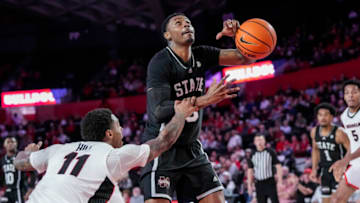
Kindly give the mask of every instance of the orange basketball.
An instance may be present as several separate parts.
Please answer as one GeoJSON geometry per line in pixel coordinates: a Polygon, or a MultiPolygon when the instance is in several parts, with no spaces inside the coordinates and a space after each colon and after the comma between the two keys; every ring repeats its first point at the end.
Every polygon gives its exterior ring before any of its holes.
{"type": "Polygon", "coordinates": [[[275,31],[271,24],[266,21],[262,19],[257,18],[253,18],[248,20],[241,24],[240,28],[237,31],[235,37],[235,43],[238,50],[245,56],[252,59],[260,59],[264,58],[270,54],[271,54],[274,49],[276,45],[277,40],[277,36],[275,31]]]}

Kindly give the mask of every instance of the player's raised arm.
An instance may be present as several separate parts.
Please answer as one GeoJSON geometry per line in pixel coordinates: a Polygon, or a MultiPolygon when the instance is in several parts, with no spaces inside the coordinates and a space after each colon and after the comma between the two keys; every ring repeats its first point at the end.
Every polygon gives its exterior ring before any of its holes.
{"type": "Polygon", "coordinates": [[[235,65],[250,64],[255,62],[255,60],[250,59],[244,56],[236,49],[222,49],[220,50],[219,61],[219,65],[235,65]]]}
{"type": "Polygon", "coordinates": [[[158,137],[147,142],[144,144],[148,144],[150,147],[150,153],[148,158],[148,162],[152,161],[153,159],[157,157],[163,152],[169,149],[176,141],[180,135],[185,123],[185,118],[191,115],[193,112],[198,111],[198,107],[194,106],[195,101],[197,97],[190,97],[192,98],[187,98],[181,101],[176,101],[174,105],[175,113],[172,119],[165,127],[160,133],[158,137]]]}
{"type": "Polygon", "coordinates": [[[40,148],[42,144],[41,140],[38,144],[32,143],[27,146],[24,151],[20,151],[16,157],[14,161],[14,164],[17,169],[23,171],[32,171],[36,169],[31,165],[30,160],[30,156],[32,152],[39,151],[40,148]]]}
{"type": "Polygon", "coordinates": [[[232,80],[228,82],[226,82],[226,80],[229,76],[230,75],[226,75],[220,82],[218,82],[214,79],[211,85],[206,94],[202,96],[197,98],[195,105],[199,107],[199,108],[203,108],[212,104],[215,104],[225,99],[228,99],[235,98],[237,95],[233,93],[239,92],[240,88],[238,87],[232,88],[230,87],[232,83],[235,80],[232,80]]]}
{"type": "Polygon", "coordinates": [[[118,149],[114,149],[108,158],[107,165],[111,174],[116,181],[120,180],[124,173],[135,167],[142,166],[151,161],[162,153],[167,150],[175,143],[177,139],[180,135],[184,126],[185,118],[192,114],[194,111],[198,111],[198,109],[195,105],[194,107],[195,97],[187,98],[181,101],[176,101],[174,105],[175,114],[171,120],[160,133],[156,138],[152,139],[141,145],[128,144],[118,149]]]}
{"type": "MultiPolygon", "coordinates": [[[[250,59],[244,56],[236,49],[222,49],[220,50],[219,61],[219,65],[234,65],[249,64],[255,62],[255,60],[250,59]]],[[[240,26],[239,22],[236,20],[225,20],[223,24],[223,30],[217,34],[216,38],[217,40],[224,36],[226,36],[234,38],[237,30],[240,26]]]]}

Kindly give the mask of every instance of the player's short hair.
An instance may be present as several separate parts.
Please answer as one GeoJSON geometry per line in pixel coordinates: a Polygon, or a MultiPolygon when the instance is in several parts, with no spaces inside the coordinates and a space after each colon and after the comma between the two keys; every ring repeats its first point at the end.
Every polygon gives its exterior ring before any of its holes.
{"type": "Polygon", "coordinates": [[[17,142],[17,138],[15,136],[11,135],[7,136],[6,136],[4,140],[5,141],[7,139],[15,139],[16,143],[17,142]]]}
{"type": "Polygon", "coordinates": [[[187,16],[183,13],[178,12],[171,14],[165,18],[163,22],[162,23],[161,28],[161,32],[162,34],[166,32],[167,31],[167,27],[169,22],[172,17],[177,16],[187,16]]]}
{"type": "Polygon", "coordinates": [[[343,83],[342,88],[343,92],[345,92],[345,87],[349,85],[354,85],[358,87],[360,90],[360,81],[355,79],[351,80],[348,80],[343,83]]]}
{"type": "Polygon", "coordinates": [[[329,110],[330,114],[334,116],[336,115],[336,111],[335,107],[332,104],[324,102],[316,106],[314,111],[315,115],[317,115],[319,110],[321,109],[325,109],[329,110]]]}
{"type": "Polygon", "coordinates": [[[98,108],[88,112],[81,122],[81,136],[83,140],[88,141],[101,141],[103,140],[105,136],[105,132],[110,129],[114,121],[111,116],[112,114],[111,110],[106,108],[98,108]]]}

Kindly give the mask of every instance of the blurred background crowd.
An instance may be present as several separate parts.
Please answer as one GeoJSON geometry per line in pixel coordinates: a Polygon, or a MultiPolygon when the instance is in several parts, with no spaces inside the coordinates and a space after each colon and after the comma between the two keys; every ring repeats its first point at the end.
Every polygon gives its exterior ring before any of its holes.
{"type": "MultiPolygon", "coordinates": [[[[81,102],[101,99],[105,108],[107,99],[145,94],[146,80],[146,67],[151,56],[163,46],[159,38],[154,38],[156,24],[127,24],[126,20],[100,26],[96,23],[80,20],[68,27],[64,26],[58,35],[56,26],[68,22],[64,16],[59,14],[59,19],[54,20],[46,14],[40,17],[20,6],[14,6],[10,0],[0,6],[0,27],[7,29],[0,36],[0,42],[9,42],[0,48],[0,91],[4,92],[8,91],[50,88],[67,88],[71,93],[65,102],[81,102]],[[44,29],[33,31],[33,27],[27,28],[25,22],[28,16],[35,27],[45,25],[44,29]],[[36,36],[38,46],[33,45],[22,36],[36,36]],[[113,47],[101,43],[113,43],[111,36],[119,38],[113,47]],[[107,34],[96,42],[96,37],[104,32],[105,25],[107,34]],[[123,37],[126,32],[137,31],[133,36],[123,37]],[[14,32],[25,30],[29,30],[16,36],[14,32]],[[152,43],[153,39],[159,40],[155,47],[152,43]],[[22,48],[21,43],[30,43],[22,48]],[[53,28],[49,22],[55,23],[53,28]],[[55,43],[47,43],[52,39],[55,43]]],[[[311,148],[310,129],[315,126],[314,107],[321,102],[329,102],[335,106],[338,113],[333,122],[339,125],[339,114],[346,108],[341,89],[342,82],[348,78],[342,74],[330,81],[321,83],[315,81],[306,88],[279,87],[276,93],[270,96],[259,93],[248,98],[244,89],[236,98],[205,109],[202,128],[199,138],[225,188],[225,194],[228,200],[246,202],[254,201],[251,194],[247,193],[247,159],[255,148],[253,142],[254,135],[258,133],[265,135],[268,147],[275,149],[284,171],[284,180],[282,185],[278,185],[280,202],[296,202],[304,196],[297,186],[309,182],[311,148]]],[[[358,59],[360,55],[360,9],[345,1],[331,1],[331,9],[320,14],[314,14],[314,10],[309,10],[308,17],[293,19],[294,25],[284,26],[285,22],[279,23],[289,13],[299,14],[294,7],[277,5],[275,12],[285,12],[277,18],[271,19],[274,13],[268,13],[263,17],[273,24],[278,33],[278,44],[275,50],[266,60],[272,60],[275,65],[276,76],[332,64],[358,59]]],[[[18,148],[22,149],[29,143],[43,141],[45,147],[53,144],[66,143],[80,140],[80,126],[81,116],[76,115],[45,120],[31,120],[18,113],[7,114],[5,109],[0,110],[0,143],[8,136],[15,136],[18,141],[18,148]]],[[[226,39],[216,42],[211,37],[215,38],[214,33],[219,30],[222,20],[228,18],[245,19],[258,16],[246,14],[242,18],[239,9],[230,10],[237,2],[229,0],[221,4],[217,11],[214,5],[217,1],[212,1],[197,15],[193,5],[181,10],[194,18],[195,29],[199,28],[199,36],[198,44],[207,44],[223,48],[235,47],[232,39],[226,39]],[[207,18],[215,20],[220,26],[208,28],[209,22],[205,25],[199,24],[207,18]]],[[[147,117],[146,113],[114,110],[123,128],[124,142],[139,144],[144,130],[147,117]]],[[[143,199],[139,185],[139,168],[130,171],[120,184],[126,203],[141,203],[143,199]]],[[[318,188],[315,193],[311,194],[312,202],[321,202],[318,188]]],[[[180,10],[174,4],[164,3],[170,11],[180,10]]],[[[201,0],[193,4],[201,4],[201,0]]],[[[1,156],[6,152],[2,149],[1,156]]]]}

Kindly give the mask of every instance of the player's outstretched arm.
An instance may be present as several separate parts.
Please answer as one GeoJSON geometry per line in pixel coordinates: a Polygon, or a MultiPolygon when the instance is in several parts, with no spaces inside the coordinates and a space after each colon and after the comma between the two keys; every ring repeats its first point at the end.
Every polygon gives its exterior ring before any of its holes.
{"type": "Polygon", "coordinates": [[[14,164],[17,169],[23,171],[31,171],[35,170],[31,164],[30,161],[30,155],[31,153],[39,150],[42,144],[41,140],[38,144],[32,143],[27,146],[24,151],[20,151],[17,155],[14,161],[14,164]]]}
{"type": "MultiPolygon", "coordinates": [[[[221,49],[220,51],[219,60],[219,64],[222,65],[234,65],[249,64],[255,62],[255,60],[252,60],[244,56],[236,49],[221,49]]],[[[223,27],[222,31],[217,34],[216,37],[217,40],[224,36],[233,37],[235,37],[236,32],[240,25],[239,21],[232,19],[230,19],[223,22],[223,27]]]]}
{"type": "Polygon", "coordinates": [[[244,56],[236,49],[222,49],[220,50],[219,59],[219,65],[241,65],[250,64],[255,62],[255,60],[250,59],[244,56]]]}
{"type": "Polygon", "coordinates": [[[150,147],[150,153],[147,162],[151,161],[165,151],[171,148],[171,147],[177,140],[181,133],[185,123],[185,118],[191,115],[193,112],[198,111],[198,107],[194,106],[196,99],[196,97],[190,97],[192,98],[187,98],[181,101],[175,101],[174,107],[175,111],[175,114],[171,120],[160,133],[158,137],[147,142],[144,144],[148,144],[150,147]]]}
{"type": "Polygon", "coordinates": [[[237,96],[235,93],[239,91],[241,89],[238,87],[232,88],[230,87],[233,81],[235,80],[228,81],[230,82],[225,82],[229,75],[227,75],[219,82],[218,82],[214,79],[211,85],[206,94],[197,98],[196,101],[195,105],[199,107],[199,108],[203,108],[210,105],[215,104],[223,100],[233,98],[237,96]]]}

